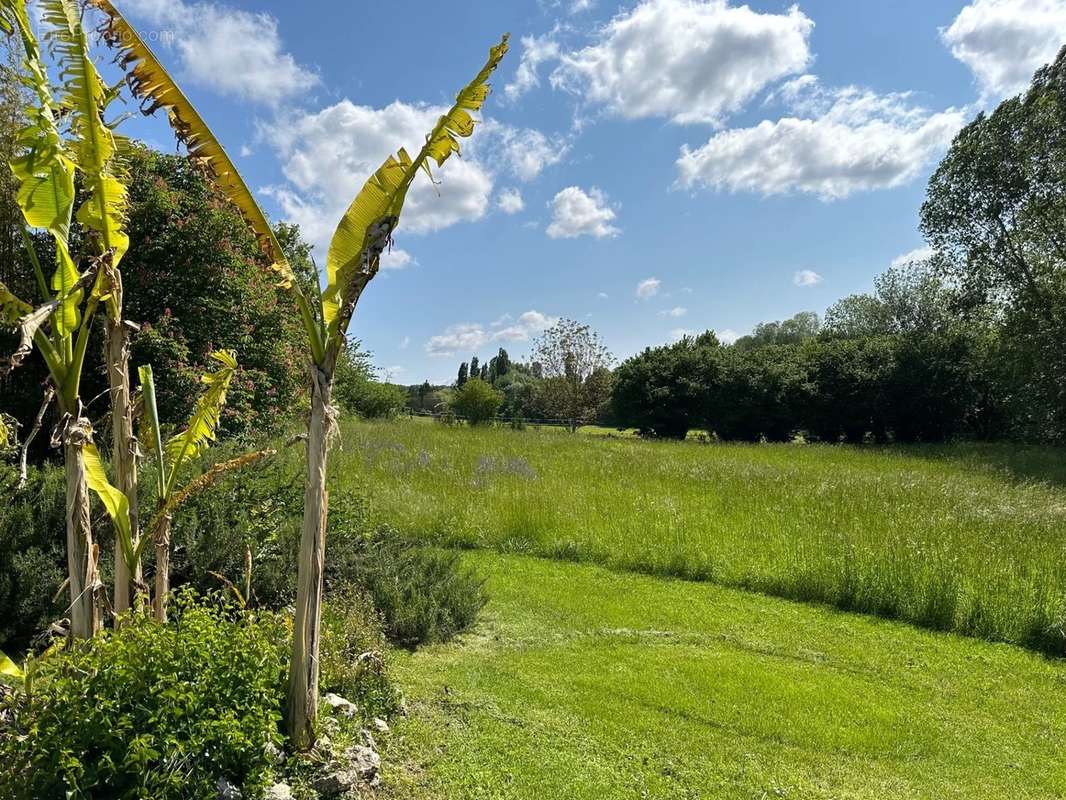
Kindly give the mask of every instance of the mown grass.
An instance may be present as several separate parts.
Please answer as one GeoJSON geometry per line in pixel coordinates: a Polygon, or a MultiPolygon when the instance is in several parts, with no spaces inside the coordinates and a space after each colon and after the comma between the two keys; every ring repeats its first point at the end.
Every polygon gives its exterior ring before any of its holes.
{"type": "Polygon", "coordinates": [[[479,547],[594,563],[621,569],[707,581],[901,619],[925,626],[1020,644],[1061,656],[1066,648],[1066,452],[1051,449],[969,445],[895,448],[675,443],[510,430],[457,428],[401,420],[388,423],[346,422],[331,464],[333,492],[349,490],[369,495],[375,521],[409,537],[447,546],[479,547]]]}
{"type": "Polygon", "coordinates": [[[1062,662],[1014,648],[725,588],[524,557],[469,552],[464,560],[486,577],[491,600],[475,630],[455,642],[398,655],[394,663],[413,713],[396,723],[385,759],[387,796],[401,798],[653,798],[926,799],[1016,800],[1066,797],[1066,668],[1062,662]]]}

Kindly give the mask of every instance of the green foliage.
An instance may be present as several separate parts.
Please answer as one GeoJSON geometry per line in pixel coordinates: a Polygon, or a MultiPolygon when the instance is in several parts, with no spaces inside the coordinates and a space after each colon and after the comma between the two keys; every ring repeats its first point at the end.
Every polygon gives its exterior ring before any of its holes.
{"type": "Polygon", "coordinates": [[[350,588],[335,590],[328,598],[323,611],[321,648],[319,657],[321,667],[320,688],[322,692],[334,692],[357,704],[366,723],[375,717],[388,718],[399,708],[401,697],[391,680],[387,664],[387,643],[383,633],[383,621],[372,600],[362,591],[350,588]]]}
{"type": "Polygon", "coordinates": [[[4,611],[0,616],[0,648],[9,654],[23,651],[29,646],[31,638],[45,629],[51,621],[61,616],[66,603],[64,594],[56,603],[52,602],[66,576],[64,540],[62,534],[65,528],[65,479],[61,468],[30,469],[27,485],[21,491],[15,492],[17,477],[14,470],[0,465],[0,493],[6,500],[0,507],[0,606],[4,611]]]}
{"type": "Polygon", "coordinates": [[[588,326],[563,318],[544,331],[533,343],[531,356],[543,380],[537,386],[537,403],[547,416],[568,421],[571,432],[581,423],[597,419],[610,401],[611,379],[609,369],[614,359],[597,333],[588,326]]]}
{"type": "Polygon", "coordinates": [[[348,342],[342,349],[339,356],[334,381],[334,396],[343,409],[366,419],[392,418],[408,404],[407,392],[401,387],[377,380],[370,359],[370,354],[359,350],[358,342],[348,342]]]}
{"type": "Polygon", "coordinates": [[[612,405],[615,417],[636,428],[644,435],[683,439],[690,429],[703,427],[707,402],[706,386],[701,380],[701,369],[706,366],[705,349],[717,349],[720,345],[712,332],[695,339],[685,338],[672,345],[648,349],[624,362],[615,372],[612,405]]]}
{"type": "Polygon", "coordinates": [[[1013,426],[1024,436],[1046,440],[1066,440],[1066,347],[1066,258],[1062,247],[1066,237],[1066,142],[1066,51],[1064,47],[1053,62],[1037,71],[1027,93],[1003,101],[991,114],[981,113],[959,133],[931,179],[921,213],[921,229],[937,253],[934,265],[955,287],[955,307],[969,313],[985,314],[1003,320],[1005,368],[1001,371],[1013,426]]]}
{"type": "Polygon", "coordinates": [[[393,643],[411,648],[421,645],[445,642],[472,625],[487,600],[481,579],[461,564],[458,554],[452,551],[415,547],[386,531],[370,538],[345,568],[345,578],[368,593],[381,616],[386,635],[393,643]]]}
{"type": "Polygon", "coordinates": [[[782,345],[797,344],[814,337],[818,334],[821,328],[821,324],[817,314],[810,312],[800,312],[791,318],[778,322],[759,323],[751,335],[741,337],[734,345],[740,350],[746,350],[771,345],[782,345]]]}
{"type": "MultiPolygon", "coordinates": [[[[342,486],[330,498],[330,529],[324,579],[328,598],[337,598],[336,610],[352,613],[352,622],[362,613],[371,628],[372,619],[359,607],[360,591],[371,599],[390,639],[405,646],[445,640],[471,624],[485,601],[478,579],[462,570],[449,555],[413,547],[410,543],[373,525],[371,507],[363,495],[342,486]]],[[[245,548],[252,553],[252,603],[278,609],[293,602],[302,509],[302,472],[297,451],[236,474],[192,499],[175,520],[173,538],[172,578],[175,585],[188,584],[203,590],[218,587],[217,572],[239,585],[243,575],[245,548]]],[[[223,447],[218,458],[227,457],[223,447]]]]}
{"type": "MultiPolygon", "coordinates": [[[[230,388],[221,427],[229,435],[276,430],[297,405],[303,383],[302,332],[298,315],[258,265],[259,247],[239,214],[223,200],[196,165],[184,158],[135,147],[130,152],[128,229],[132,247],[122,263],[127,317],[143,327],[133,339],[131,364],[152,363],[155,372],[160,418],[167,420],[187,419],[192,411],[200,375],[213,365],[209,353],[222,348],[236,351],[241,364],[230,388]]],[[[302,247],[297,232],[290,228],[278,232],[297,262],[302,247]]]]}
{"type": "Polygon", "coordinates": [[[185,594],[172,603],[173,622],[164,626],[145,616],[134,616],[118,629],[36,662],[25,690],[16,693],[11,703],[12,734],[0,738],[0,794],[14,800],[58,797],[165,798],[215,798],[217,778],[223,777],[253,793],[269,778],[270,762],[265,746],[278,743],[288,633],[280,618],[268,613],[239,613],[223,607],[198,604],[194,595],[185,594]]]}
{"type": "MultiPolygon", "coordinates": [[[[303,505],[302,476],[299,462],[300,448],[294,447],[276,457],[235,473],[192,497],[174,519],[172,534],[171,579],[173,586],[190,585],[202,592],[219,588],[219,581],[211,573],[224,576],[238,586],[243,583],[246,548],[252,555],[252,603],[257,606],[280,609],[294,601],[296,558],[303,505]]],[[[236,453],[230,446],[211,451],[214,458],[222,462],[236,453]]],[[[331,535],[329,563],[343,546],[339,538],[331,535]]]]}
{"type": "Polygon", "coordinates": [[[493,420],[503,401],[502,395],[488,383],[478,378],[471,378],[462,384],[455,392],[451,401],[451,407],[456,414],[463,417],[472,425],[477,425],[493,420]]]}

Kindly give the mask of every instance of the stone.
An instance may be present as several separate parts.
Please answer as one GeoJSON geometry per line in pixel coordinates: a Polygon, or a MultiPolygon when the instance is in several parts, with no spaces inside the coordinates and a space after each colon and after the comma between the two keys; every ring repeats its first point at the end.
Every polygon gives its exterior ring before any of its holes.
{"type": "Polygon", "coordinates": [[[384,719],[380,718],[373,718],[372,724],[375,730],[380,733],[388,733],[390,729],[388,723],[384,719]]]}
{"type": "Polygon", "coordinates": [[[224,777],[219,777],[216,782],[217,796],[218,800],[241,800],[242,796],[240,789],[231,783],[224,777]]]}
{"type": "Polygon", "coordinates": [[[353,790],[362,781],[359,772],[346,770],[337,770],[323,775],[315,779],[312,783],[312,788],[324,798],[333,798],[342,796],[353,790]]]}
{"type": "Polygon", "coordinates": [[[264,800],[293,800],[293,796],[291,788],[288,784],[282,782],[278,782],[269,787],[264,794],[264,800]]]}
{"type": "Polygon", "coordinates": [[[352,766],[362,779],[373,786],[377,786],[381,760],[379,755],[373,748],[362,745],[355,745],[346,752],[352,766]]]}
{"type": "Polygon", "coordinates": [[[340,696],[334,693],[327,693],[324,697],[325,702],[330,706],[332,710],[341,714],[347,717],[355,717],[358,713],[358,708],[355,704],[340,696]]]}
{"type": "Polygon", "coordinates": [[[370,730],[364,728],[359,730],[359,740],[362,745],[373,750],[377,750],[377,744],[370,730]]]}

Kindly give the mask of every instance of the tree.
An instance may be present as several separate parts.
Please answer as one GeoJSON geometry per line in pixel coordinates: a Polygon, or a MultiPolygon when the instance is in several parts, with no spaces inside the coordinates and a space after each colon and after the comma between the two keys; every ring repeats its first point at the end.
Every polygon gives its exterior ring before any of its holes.
{"type": "Polygon", "coordinates": [[[483,363],[480,369],[479,378],[483,381],[488,381],[488,373],[489,371],[488,364],[483,363]]]}
{"type": "Polygon", "coordinates": [[[463,387],[457,390],[451,401],[452,408],[456,414],[465,418],[470,425],[479,425],[494,418],[503,401],[502,395],[488,383],[478,378],[472,378],[465,383],[463,387]]]}
{"type": "Polygon", "coordinates": [[[981,113],[958,134],[931,179],[921,211],[921,230],[938,255],[936,266],[956,289],[956,305],[965,312],[990,306],[1003,317],[1005,338],[1013,363],[1026,365],[1025,371],[1015,370],[1012,393],[1023,399],[1014,412],[1026,429],[1041,438],[1066,439],[1066,349],[1061,345],[1066,337],[1066,84],[1066,51],[1063,47],[1055,61],[1037,71],[1026,94],[1003,101],[991,114],[981,113]]]}
{"type": "Polygon", "coordinates": [[[456,384],[456,388],[462,388],[468,379],[469,375],[467,362],[462,362],[459,368],[456,384]]]}
{"type": "MultiPolygon", "coordinates": [[[[229,389],[238,367],[235,354],[230,351],[218,351],[210,355],[217,369],[202,376],[200,383],[206,387],[197,398],[186,427],[164,444],[161,435],[161,422],[156,401],[156,386],[151,365],[143,365],[139,369],[144,412],[142,430],[145,447],[156,456],[157,507],[149,526],[155,548],[155,590],[153,598],[153,608],[156,619],[165,623],[170,590],[170,538],[173,514],[193,496],[214,483],[225,474],[249,465],[274,454],[274,449],[254,451],[214,465],[204,474],[182,486],[177,479],[180,473],[215,440],[229,389]]],[[[139,545],[135,544],[126,557],[127,562],[134,563],[139,559],[139,545]]]]}
{"type": "Polygon", "coordinates": [[[416,410],[421,411],[427,410],[427,401],[432,392],[432,387],[426,379],[416,390],[416,395],[417,401],[416,410]]]}
{"type": "Polygon", "coordinates": [[[719,343],[712,331],[695,338],[686,337],[674,344],[648,349],[622,363],[615,372],[612,405],[616,421],[621,425],[637,427],[643,435],[684,440],[689,430],[703,426],[707,392],[705,362],[713,356],[704,350],[719,348],[719,343]]]}
{"type": "Polygon", "coordinates": [[[469,368],[469,378],[476,378],[480,377],[480,367],[478,358],[476,355],[471,358],[469,368]]]}
{"type": "Polygon", "coordinates": [[[894,339],[889,336],[867,336],[858,338],[810,340],[802,345],[799,354],[803,371],[802,384],[796,408],[796,428],[803,427],[810,437],[830,442],[846,441],[859,444],[869,433],[883,442],[890,427],[890,391],[896,369],[894,339]]]}
{"type": "Polygon", "coordinates": [[[377,380],[370,354],[361,350],[358,341],[349,341],[342,350],[337,364],[334,393],[342,407],[347,411],[366,419],[388,418],[393,417],[406,405],[407,395],[403,388],[377,380]]]}
{"type": "Polygon", "coordinates": [[[326,258],[326,284],[319,304],[314,293],[304,292],[297,275],[255,199],[217,139],[144,42],[109,0],[90,0],[108,16],[103,38],[120,52],[133,92],[148,104],[146,112],[163,107],[175,132],[211,171],[226,197],[238,208],[256,234],[273,269],[298,308],[307,336],[311,381],[311,408],[306,449],[307,468],[287,706],[289,737],[296,748],[303,749],[313,744],[318,698],[318,663],[327,508],[326,475],[330,435],[334,422],[332,399],[335,371],[349,325],[362,292],[380,269],[380,256],[392,240],[408,190],[419,171],[430,172],[429,159],[441,166],[459,147],[458,138],[471,136],[474,126],[470,112],[479,110],[488,94],[487,80],[508,49],[507,36],[490,51],[489,59],[476,78],[457,95],[455,105],[440,118],[413,159],[404,149],[389,157],[360,190],[337,226],[326,258]]]}
{"type": "Polygon", "coordinates": [[[733,344],[737,349],[746,350],[771,345],[796,344],[818,335],[821,326],[818,315],[813,312],[801,312],[786,320],[758,324],[752,334],[740,338],[733,344]]]}
{"type": "Polygon", "coordinates": [[[497,355],[490,359],[488,370],[487,378],[489,382],[495,385],[498,379],[508,374],[510,366],[509,357],[505,349],[500,348],[497,355]]]}
{"type": "Polygon", "coordinates": [[[865,336],[878,336],[905,333],[933,333],[958,324],[957,315],[952,313],[954,294],[935,267],[931,259],[894,266],[874,279],[874,294],[855,294],[844,298],[827,309],[823,331],[828,336],[850,338],[865,336]]]}
{"type": "Polygon", "coordinates": [[[611,368],[613,358],[596,333],[590,327],[568,319],[562,319],[542,333],[534,343],[532,350],[535,363],[539,364],[544,378],[540,388],[543,405],[551,415],[567,421],[569,429],[574,432],[582,421],[593,417],[610,399],[609,383],[603,380],[589,380],[597,371],[611,368]]]}

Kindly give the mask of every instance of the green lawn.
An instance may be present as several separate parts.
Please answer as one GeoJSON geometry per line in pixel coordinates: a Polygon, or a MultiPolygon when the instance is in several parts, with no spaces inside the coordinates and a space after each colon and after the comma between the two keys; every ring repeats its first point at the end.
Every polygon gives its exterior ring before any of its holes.
{"type": "Polygon", "coordinates": [[[398,656],[393,662],[413,713],[395,723],[386,758],[388,795],[399,798],[745,798],[976,798],[1062,798],[1066,792],[1066,665],[1015,647],[920,630],[904,624],[713,586],[483,551],[465,557],[487,579],[491,601],[476,629],[456,642],[398,656]]]}
{"type": "Polygon", "coordinates": [[[895,448],[789,445],[704,445],[499,429],[474,429],[400,420],[389,424],[345,423],[331,464],[334,498],[348,491],[370,495],[374,519],[403,535],[441,544],[540,555],[654,574],[682,576],[796,599],[817,601],[1066,655],[1066,451],[1008,446],[940,446],[895,448]]]}

